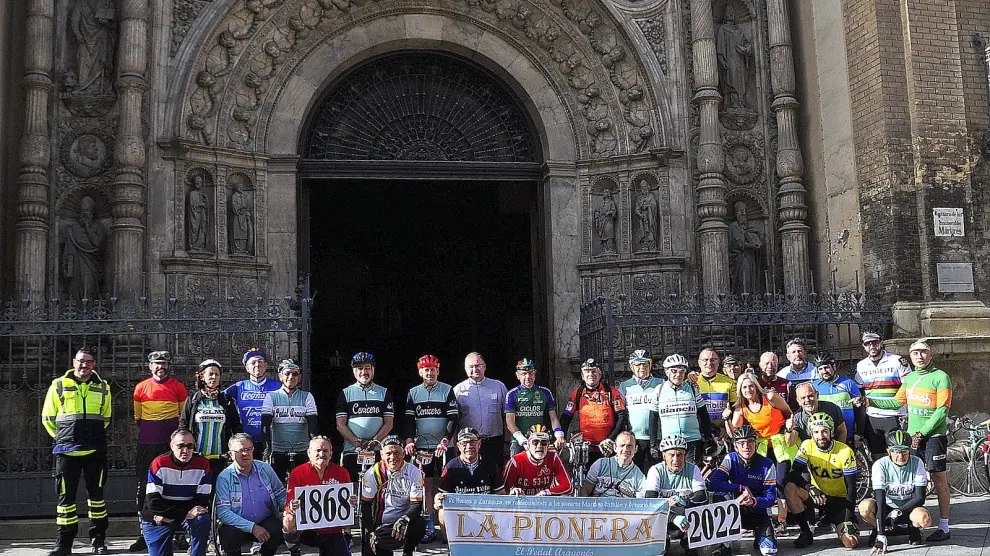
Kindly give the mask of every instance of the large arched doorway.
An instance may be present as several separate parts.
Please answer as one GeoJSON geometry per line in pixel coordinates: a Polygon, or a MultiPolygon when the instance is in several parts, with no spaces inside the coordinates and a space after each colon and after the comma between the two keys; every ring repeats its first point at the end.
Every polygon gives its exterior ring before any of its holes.
{"type": "Polygon", "coordinates": [[[441,357],[443,380],[453,383],[463,379],[462,358],[469,351],[482,351],[489,363],[489,374],[514,382],[511,372],[514,361],[523,355],[546,361],[546,323],[543,315],[542,255],[538,188],[542,157],[533,126],[518,98],[495,75],[463,58],[435,51],[407,51],[380,56],[356,67],[335,81],[313,109],[304,138],[301,169],[300,265],[310,272],[317,299],[314,312],[313,353],[314,391],[324,382],[334,392],[352,379],[348,365],[350,354],[361,349],[374,352],[379,360],[377,380],[401,394],[417,381],[415,360],[427,351],[441,357]]]}

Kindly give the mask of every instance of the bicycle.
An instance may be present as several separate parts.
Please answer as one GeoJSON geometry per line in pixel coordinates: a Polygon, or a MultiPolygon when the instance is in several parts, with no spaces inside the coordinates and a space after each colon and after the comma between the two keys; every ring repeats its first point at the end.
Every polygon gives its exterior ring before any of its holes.
{"type": "MultiPolygon", "coordinates": [[[[430,465],[432,470],[431,474],[432,484],[436,488],[438,478],[437,465],[433,464],[436,453],[436,447],[432,450],[416,450],[410,458],[410,462],[418,467],[424,478],[424,501],[421,515],[427,525],[421,543],[428,544],[435,540],[437,535],[434,520],[433,514],[428,508],[427,500],[432,500],[432,493],[426,485],[426,475],[425,468],[430,465]]],[[[433,441],[439,445],[439,439],[432,435],[426,434],[417,436],[417,439],[422,438],[428,442],[433,441]]],[[[441,460],[443,465],[441,467],[446,465],[446,453],[441,460]]]]}
{"type": "Polygon", "coordinates": [[[947,456],[948,460],[948,480],[950,489],[957,494],[968,497],[981,496],[990,493],[990,418],[977,422],[967,414],[950,420],[948,433],[950,440],[947,456]]]}
{"type": "Polygon", "coordinates": [[[590,442],[583,440],[583,436],[579,434],[575,434],[564,448],[567,450],[567,457],[563,458],[563,449],[561,452],[561,456],[564,462],[570,464],[572,469],[572,485],[574,485],[573,496],[579,496],[580,487],[583,483],[589,459],[589,452],[590,442]]]}
{"type": "Polygon", "coordinates": [[[872,489],[871,475],[872,473],[873,457],[868,448],[865,438],[857,435],[854,444],[855,444],[854,453],[856,461],[857,470],[856,483],[856,499],[858,503],[870,496],[872,489]]]}

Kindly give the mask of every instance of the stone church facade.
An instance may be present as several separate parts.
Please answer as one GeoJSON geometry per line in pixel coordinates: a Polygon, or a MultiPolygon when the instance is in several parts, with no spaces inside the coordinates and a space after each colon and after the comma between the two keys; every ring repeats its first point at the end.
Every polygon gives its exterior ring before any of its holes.
{"type": "Polygon", "coordinates": [[[570,367],[578,355],[578,306],[593,296],[649,291],[658,295],[780,292],[798,296],[832,287],[879,292],[894,306],[896,338],[934,336],[955,365],[968,365],[989,351],[990,205],[988,66],[990,11],[982,0],[830,0],[99,0],[29,0],[0,7],[0,42],[10,54],[0,72],[2,223],[0,288],[5,298],[32,299],[142,295],[285,295],[310,266],[305,224],[320,208],[307,205],[308,180],[452,172],[533,181],[538,193],[540,274],[549,358],[558,372],[570,367]],[[416,104],[407,115],[388,111],[402,94],[415,101],[417,83],[429,85],[425,98],[461,99],[439,107],[416,104]]]}

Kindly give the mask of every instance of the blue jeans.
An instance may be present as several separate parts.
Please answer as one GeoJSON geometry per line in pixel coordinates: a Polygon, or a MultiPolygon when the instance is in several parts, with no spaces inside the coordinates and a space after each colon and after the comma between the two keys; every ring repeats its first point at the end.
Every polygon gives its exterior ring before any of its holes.
{"type": "Polygon", "coordinates": [[[160,525],[142,521],[141,526],[150,556],[173,556],[173,536],[180,528],[189,531],[189,556],[206,556],[207,546],[211,528],[211,514],[204,514],[188,520],[178,520],[160,525]]]}

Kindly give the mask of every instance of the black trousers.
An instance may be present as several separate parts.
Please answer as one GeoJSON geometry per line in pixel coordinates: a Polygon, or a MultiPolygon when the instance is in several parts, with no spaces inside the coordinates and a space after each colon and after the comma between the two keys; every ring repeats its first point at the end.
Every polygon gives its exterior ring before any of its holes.
{"type": "Polygon", "coordinates": [[[282,480],[284,485],[288,485],[288,476],[292,469],[304,463],[308,462],[308,454],[304,452],[295,453],[292,457],[287,453],[273,452],[271,456],[271,465],[278,477],[282,480]]]}
{"type": "Polygon", "coordinates": [[[632,461],[642,470],[644,474],[648,473],[649,468],[654,464],[650,449],[650,440],[637,440],[637,450],[632,461]]]}
{"type": "Polygon", "coordinates": [[[503,468],[507,460],[505,456],[505,441],[502,435],[483,438],[479,451],[480,457],[488,460],[497,462],[503,468]]]}
{"type": "Polygon", "coordinates": [[[135,459],[136,491],[136,501],[139,514],[144,506],[149,469],[152,463],[157,457],[171,451],[169,444],[138,444],[135,459]]]}
{"type": "MultiPolygon", "coordinates": [[[[241,548],[244,543],[257,541],[251,533],[247,533],[235,527],[226,524],[220,526],[219,538],[222,549],[227,556],[238,556],[242,554],[241,548]]],[[[269,516],[258,524],[269,532],[270,538],[261,545],[261,556],[273,556],[283,541],[282,525],[277,516],[269,516]]]]}
{"type": "Polygon", "coordinates": [[[60,547],[70,548],[78,530],[78,518],[76,502],[77,492],[81,475],[85,480],[88,497],[88,514],[91,524],[88,535],[92,539],[104,539],[109,524],[104,495],[107,469],[106,452],[99,451],[83,456],[55,455],[55,476],[58,499],[57,506],[58,543],[60,547]]]}
{"type": "MultiPolygon", "coordinates": [[[[425,534],[425,529],[426,523],[420,514],[412,517],[407,529],[403,554],[410,555],[414,552],[425,534]]],[[[372,552],[368,541],[371,531],[363,531],[362,538],[362,556],[393,556],[393,551],[377,548],[376,552],[372,552]]]]}

